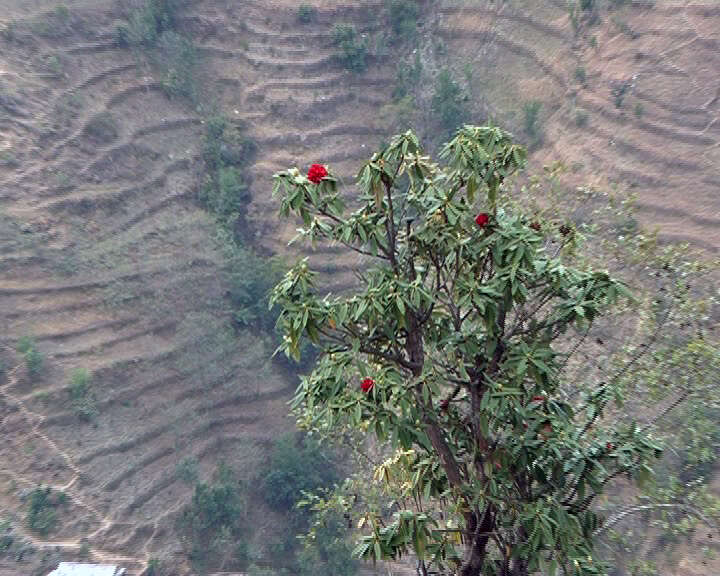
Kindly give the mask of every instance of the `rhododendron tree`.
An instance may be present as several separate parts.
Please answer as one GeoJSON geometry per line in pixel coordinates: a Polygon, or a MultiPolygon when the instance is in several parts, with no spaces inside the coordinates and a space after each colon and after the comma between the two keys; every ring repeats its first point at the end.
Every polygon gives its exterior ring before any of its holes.
{"type": "MultiPolygon", "coordinates": [[[[299,235],[313,242],[332,241],[366,258],[354,293],[335,295],[324,293],[306,259],[294,266],[274,290],[271,301],[281,309],[278,324],[284,336],[281,349],[297,359],[304,338],[320,349],[313,371],[302,379],[293,402],[300,426],[321,431],[349,429],[370,434],[391,454],[375,471],[395,497],[390,517],[369,509],[363,515],[358,555],[367,559],[395,558],[412,551],[419,559],[419,571],[463,575],[526,575],[534,573],[603,574],[592,541],[601,520],[590,505],[614,478],[646,474],[659,448],[647,430],[635,424],[608,426],[603,416],[614,398],[612,373],[605,381],[574,382],[574,395],[563,388],[564,370],[583,341],[582,335],[608,310],[630,295],[625,285],[603,270],[569,265],[558,251],[549,252],[540,224],[502,200],[507,180],[525,164],[525,152],[499,127],[464,126],[440,152],[442,165],[425,156],[414,133],[397,135],[362,168],[358,180],[359,195],[349,212],[331,172],[316,184],[296,168],[277,174],[275,191],[281,198],[281,214],[302,219],[299,235]]],[[[569,227],[560,237],[572,237],[569,227]]]]}

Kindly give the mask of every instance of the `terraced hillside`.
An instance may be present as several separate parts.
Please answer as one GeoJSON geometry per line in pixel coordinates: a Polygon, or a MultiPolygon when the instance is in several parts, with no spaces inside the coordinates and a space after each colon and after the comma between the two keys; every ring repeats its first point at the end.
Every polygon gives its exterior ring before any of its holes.
{"type": "Polygon", "coordinates": [[[720,166],[718,159],[720,136],[720,76],[720,33],[717,28],[720,8],[715,2],[632,2],[621,8],[601,13],[600,23],[588,24],[581,11],[574,28],[565,1],[529,2],[503,2],[501,8],[492,8],[492,3],[444,3],[439,10],[439,33],[448,45],[448,52],[463,61],[474,57],[476,87],[492,116],[523,129],[523,104],[534,101],[542,104],[537,125],[543,139],[535,153],[536,162],[562,161],[573,173],[569,180],[576,184],[612,188],[636,195],[639,218],[669,241],[688,242],[715,254],[720,246],[720,166]]]}
{"type": "MultiPolygon", "coordinates": [[[[59,559],[90,558],[121,563],[138,575],[152,556],[176,553],[179,574],[186,570],[172,521],[192,493],[175,471],[184,458],[195,458],[202,477],[209,477],[222,459],[250,478],[273,436],[290,426],[285,405],[294,381],[281,365],[268,361],[268,348],[249,333],[236,338],[230,325],[223,257],[217,244],[213,219],[194,201],[202,175],[203,113],[183,99],[168,99],[156,70],[115,40],[115,26],[130,2],[67,0],[65,12],[52,0],[0,0],[0,161],[0,429],[0,507],[11,521],[15,556],[0,558],[0,574],[28,574],[59,559]],[[55,529],[44,537],[28,529],[25,519],[30,491],[42,483],[68,495],[55,529]],[[81,419],[72,378],[79,368],[91,371],[92,419],[81,419]],[[17,344],[30,335],[45,362],[41,371],[29,371],[17,344]]],[[[641,218],[670,240],[687,240],[713,254],[720,248],[720,7],[712,1],[633,3],[575,31],[563,0],[424,3],[421,33],[426,50],[459,74],[469,62],[473,120],[491,116],[523,132],[523,105],[539,100],[542,137],[532,151],[535,165],[560,159],[569,167],[567,182],[636,193],[641,218]]],[[[382,0],[355,2],[318,1],[314,22],[298,24],[297,3],[290,0],[192,1],[178,23],[198,49],[204,93],[229,119],[243,123],[258,148],[250,170],[252,198],[248,228],[262,253],[283,252],[293,230],[276,220],[269,175],[290,165],[324,161],[348,183],[367,154],[390,132],[378,109],[392,100],[396,71],[383,57],[372,58],[364,74],[351,74],[335,64],[330,29],[337,22],[353,23],[370,38],[378,29],[382,0]]],[[[358,262],[328,247],[312,253],[332,291],[348,286],[358,262]]],[[[259,539],[272,519],[259,515],[255,520],[259,539]]]]}

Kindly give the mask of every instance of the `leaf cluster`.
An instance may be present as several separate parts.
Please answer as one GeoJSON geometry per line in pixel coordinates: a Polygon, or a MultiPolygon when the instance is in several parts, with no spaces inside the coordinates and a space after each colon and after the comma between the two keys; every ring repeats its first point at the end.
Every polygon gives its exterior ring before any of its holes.
{"type": "Polygon", "coordinates": [[[321,350],[314,370],[300,383],[293,404],[300,424],[310,429],[372,431],[379,441],[413,456],[403,459],[406,479],[402,484],[417,506],[396,512],[390,525],[379,517],[369,518],[359,555],[368,559],[394,558],[412,548],[422,561],[455,570],[464,549],[483,544],[482,570],[501,574],[505,563],[524,562],[529,569],[594,575],[592,536],[600,521],[589,505],[613,478],[625,474],[644,475],[661,448],[645,430],[633,422],[611,428],[602,425],[604,414],[617,395],[617,378],[587,383],[572,400],[563,391],[563,369],[592,324],[630,291],[606,271],[572,267],[557,254],[548,253],[542,226],[535,226],[501,196],[507,180],[524,165],[525,153],[498,127],[464,126],[442,150],[443,167],[426,157],[412,132],[397,136],[365,165],[358,175],[359,207],[348,214],[332,174],[316,185],[295,169],[277,174],[275,192],[281,198],[281,213],[301,218],[300,239],[340,244],[366,258],[357,292],[343,297],[320,292],[307,261],[298,262],[275,288],[272,299],[281,309],[278,324],[285,337],[280,349],[297,358],[304,337],[321,350]],[[360,391],[359,380],[370,377],[375,383],[368,395],[360,391]],[[479,209],[488,212],[488,223],[480,226],[473,220],[479,209]],[[481,524],[489,534],[475,534],[481,524]]]}

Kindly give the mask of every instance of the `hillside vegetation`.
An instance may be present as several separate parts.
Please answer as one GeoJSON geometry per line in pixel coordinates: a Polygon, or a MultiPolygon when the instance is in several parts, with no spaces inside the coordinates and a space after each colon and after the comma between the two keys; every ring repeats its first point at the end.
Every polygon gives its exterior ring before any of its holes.
{"type": "MultiPolygon", "coordinates": [[[[297,227],[276,217],[278,206],[271,196],[272,173],[296,164],[329,163],[350,198],[354,175],[373,150],[393,133],[412,126],[435,147],[463,121],[501,123],[529,147],[531,170],[557,161],[560,186],[594,191],[633,203],[637,209],[623,232],[631,236],[642,224],[663,242],[686,241],[710,258],[720,250],[720,6],[709,0],[653,2],[534,0],[476,1],[292,0],[0,0],[0,431],[0,574],[44,574],[60,560],[86,559],[121,563],[131,575],[246,570],[264,573],[274,556],[284,559],[276,569],[311,571],[346,556],[346,549],[312,551],[295,542],[294,535],[308,527],[309,518],[267,497],[263,482],[273,471],[262,467],[277,439],[294,430],[287,407],[299,368],[271,354],[277,344],[264,298],[288,262],[305,251],[328,291],[340,292],[352,286],[363,261],[335,247],[287,246],[297,227]],[[218,503],[233,511],[233,519],[207,511],[218,503]],[[277,529],[288,522],[294,527],[288,540],[277,529]]],[[[706,574],[717,548],[706,540],[692,543],[665,574],[706,574]]],[[[325,463],[334,459],[297,439],[291,439],[325,463]]],[[[346,525],[337,518],[330,524],[328,542],[346,525]]],[[[313,489],[334,481],[330,471],[313,489]]]]}

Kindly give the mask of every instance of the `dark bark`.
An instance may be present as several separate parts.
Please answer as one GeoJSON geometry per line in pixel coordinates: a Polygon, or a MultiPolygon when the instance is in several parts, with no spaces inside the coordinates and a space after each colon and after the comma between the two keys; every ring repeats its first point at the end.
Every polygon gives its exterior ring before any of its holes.
{"type": "Polygon", "coordinates": [[[484,512],[479,525],[476,521],[472,536],[465,553],[465,558],[460,572],[460,576],[482,576],[482,570],[486,555],[486,551],[490,536],[494,529],[494,517],[491,509],[488,507],[484,512]]]}

